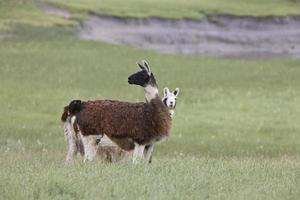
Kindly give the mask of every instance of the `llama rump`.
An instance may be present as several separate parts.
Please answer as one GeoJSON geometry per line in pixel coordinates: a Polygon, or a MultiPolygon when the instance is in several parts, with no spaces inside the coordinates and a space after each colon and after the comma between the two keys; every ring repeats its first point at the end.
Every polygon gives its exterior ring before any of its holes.
{"type": "MultiPolygon", "coordinates": [[[[68,147],[68,151],[66,161],[72,161],[74,156],[79,152],[83,157],[84,153],[84,149],[82,141],[79,132],[77,124],[75,122],[76,114],[80,111],[82,104],[85,104],[79,100],[73,100],[69,105],[64,107],[64,111],[61,117],[61,120],[64,124],[64,132],[68,147]]],[[[134,149],[134,144],[132,141],[128,141],[123,139],[114,139],[114,143],[107,137],[102,138],[100,143],[100,137],[97,137],[94,142],[95,145],[103,146],[104,147],[97,150],[97,154],[104,157],[109,159],[102,159],[109,161],[115,159],[110,159],[110,155],[105,156],[105,153],[100,152],[102,148],[103,151],[106,147],[112,151],[114,150],[119,155],[127,155],[126,151],[130,151],[134,149]],[[119,153],[118,150],[116,150],[119,149],[119,153]]],[[[113,102],[112,99],[108,101],[113,102]]],[[[104,151],[108,153],[108,150],[104,151]]],[[[117,160],[121,160],[118,157],[117,160]]]]}
{"type": "Polygon", "coordinates": [[[64,122],[64,131],[68,149],[66,160],[68,162],[72,161],[74,157],[78,152],[83,156],[84,156],[84,147],[81,139],[79,134],[78,133],[78,129],[76,125],[74,124],[75,120],[75,114],[79,112],[81,104],[81,100],[73,100],[69,105],[64,107],[64,111],[61,117],[61,121],[64,122]]]}
{"type": "MultiPolygon", "coordinates": [[[[123,140],[118,140],[119,146],[111,140],[105,135],[100,140],[100,137],[94,140],[94,146],[97,146],[97,151],[96,153],[98,158],[103,161],[110,162],[117,162],[123,160],[132,156],[132,151],[129,151],[134,149],[134,143],[123,140]],[[118,147],[121,146],[122,148],[118,147]]],[[[79,132],[78,128],[75,122],[75,116],[69,115],[68,110],[69,106],[65,106],[63,114],[61,118],[62,122],[64,122],[64,131],[67,144],[67,150],[66,162],[72,162],[74,158],[79,152],[81,156],[85,155],[84,147],[79,132]]]]}

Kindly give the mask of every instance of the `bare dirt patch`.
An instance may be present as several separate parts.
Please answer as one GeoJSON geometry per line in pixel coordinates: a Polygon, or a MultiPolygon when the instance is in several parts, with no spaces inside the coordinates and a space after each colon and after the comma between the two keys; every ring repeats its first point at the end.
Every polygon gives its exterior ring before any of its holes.
{"type": "Polygon", "coordinates": [[[91,16],[80,27],[79,38],[86,40],[92,40],[121,45],[126,45],[138,48],[156,51],[160,53],[192,55],[206,55],[216,57],[227,57],[232,58],[255,59],[288,58],[300,58],[300,17],[272,18],[231,17],[225,16],[210,17],[204,20],[170,20],[154,18],[146,19],[124,19],[111,17],[91,16]]]}

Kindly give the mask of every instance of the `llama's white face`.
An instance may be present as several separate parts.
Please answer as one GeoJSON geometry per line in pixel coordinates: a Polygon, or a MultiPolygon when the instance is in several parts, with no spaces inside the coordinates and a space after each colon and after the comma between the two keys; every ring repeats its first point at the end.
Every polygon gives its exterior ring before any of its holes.
{"type": "Polygon", "coordinates": [[[174,110],[176,106],[176,99],[179,93],[179,88],[177,88],[172,92],[171,93],[167,87],[165,88],[164,89],[164,96],[162,100],[168,108],[174,110]]]}

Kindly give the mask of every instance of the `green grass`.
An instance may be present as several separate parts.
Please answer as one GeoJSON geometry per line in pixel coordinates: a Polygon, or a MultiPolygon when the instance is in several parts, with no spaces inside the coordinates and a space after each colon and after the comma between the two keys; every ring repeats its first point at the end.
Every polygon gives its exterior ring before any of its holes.
{"type": "MultiPolygon", "coordinates": [[[[10,132],[25,126],[25,131],[33,129],[31,134],[38,134],[46,128],[44,122],[49,123],[47,129],[53,134],[60,131],[58,120],[63,106],[71,100],[76,98],[87,99],[101,99],[108,98],[134,101],[138,100],[143,101],[143,89],[127,84],[127,76],[137,70],[135,62],[145,58],[149,61],[157,78],[161,90],[165,86],[172,88],[179,87],[182,91],[178,104],[174,125],[173,136],[167,145],[162,145],[163,154],[175,151],[214,156],[252,156],[263,155],[270,156],[297,155],[300,151],[298,135],[300,129],[299,120],[299,81],[300,71],[298,66],[299,62],[291,61],[255,62],[203,59],[189,57],[165,56],[120,47],[73,40],[48,41],[3,41],[0,48],[2,111],[7,115],[1,115],[2,128],[6,128],[10,132]],[[27,126],[25,122],[33,125],[27,126]]],[[[51,143],[60,146],[62,142],[59,138],[57,142],[51,143]]],[[[42,137],[47,137],[45,132],[42,137]]]]}
{"type": "Polygon", "coordinates": [[[1,168],[0,174],[2,181],[0,184],[0,188],[2,199],[274,199],[298,199],[300,194],[299,187],[300,181],[299,170],[300,164],[299,160],[281,159],[251,159],[247,158],[239,159],[228,159],[221,158],[215,159],[209,158],[183,157],[161,158],[159,161],[147,166],[141,165],[133,165],[126,163],[110,164],[106,164],[94,162],[85,164],[79,163],[69,166],[63,164],[56,154],[47,152],[35,154],[36,158],[22,153],[13,158],[7,155],[0,157],[0,161],[6,163],[1,168]],[[13,188],[13,191],[7,188],[13,188]]]}
{"type": "Polygon", "coordinates": [[[1,41],[0,52],[1,95],[0,138],[1,194],[4,199],[53,198],[61,199],[118,198],[131,199],[135,197],[165,199],[199,198],[225,199],[297,199],[299,195],[299,155],[300,151],[299,124],[299,61],[252,62],[171,56],[163,56],[127,48],[79,41],[69,38],[49,41],[41,40],[12,40],[1,41]],[[80,158],[75,166],[64,165],[65,147],[62,128],[59,118],[63,107],[72,99],[116,99],[132,101],[143,101],[143,92],[141,88],[128,85],[126,81],[128,75],[136,71],[135,62],[141,59],[147,59],[157,77],[160,89],[165,86],[172,88],[179,87],[182,92],[179,99],[170,140],[155,147],[153,164],[149,166],[141,165],[133,166],[129,163],[107,165],[102,163],[80,164],[80,158]]]}
{"type": "Polygon", "coordinates": [[[75,24],[75,22],[66,19],[61,17],[46,15],[44,13],[41,9],[41,5],[40,1],[30,0],[11,0],[9,1],[0,1],[0,31],[9,31],[14,24],[24,24],[34,26],[44,27],[63,26],[69,25],[70,26],[75,24]]]}
{"type": "Polygon", "coordinates": [[[300,74],[299,61],[241,61],[162,55],[129,48],[98,43],[79,41],[74,36],[74,27],[44,26],[39,24],[15,23],[10,31],[15,37],[0,40],[0,103],[1,107],[0,126],[0,199],[233,199],[298,199],[300,194],[300,123],[300,74]],[[160,92],[164,86],[181,88],[171,134],[169,140],[156,146],[152,165],[133,165],[127,162],[110,164],[98,162],[82,163],[79,157],[74,164],[69,166],[64,163],[66,148],[60,116],[65,105],[72,99],[116,99],[128,101],[144,101],[142,88],[127,84],[127,77],[138,69],[134,62],[143,59],[148,60],[158,81],[160,92]]]}
{"type": "Polygon", "coordinates": [[[300,5],[297,1],[287,0],[253,0],[249,1],[231,0],[179,0],[175,1],[171,0],[128,0],[124,1],[120,0],[46,0],[52,3],[59,6],[70,8],[71,10],[95,13],[103,15],[112,15],[124,17],[124,16],[131,17],[154,17],[177,18],[200,18],[209,15],[226,15],[249,16],[275,16],[298,15],[300,14],[300,5]]]}

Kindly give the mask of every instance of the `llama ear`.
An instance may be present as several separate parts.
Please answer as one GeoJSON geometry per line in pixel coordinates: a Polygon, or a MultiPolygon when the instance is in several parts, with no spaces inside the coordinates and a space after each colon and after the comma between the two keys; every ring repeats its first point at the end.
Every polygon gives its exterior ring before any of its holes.
{"type": "Polygon", "coordinates": [[[169,90],[166,86],[164,89],[164,97],[167,97],[168,93],[169,95],[169,90]]]}
{"type": "Polygon", "coordinates": [[[174,92],[173,93],[177,98],[178,95],[180,90],[178,89],[180,88],[176,88],[174,92]]]}
{"type": "Polygon", "coordinates": [[[137,64],[142,70],[146,70],[147,72],[147,70],[142,64],[138,63],[137,64]]]}
{"type": "Polygon", "coordinates": [[[151,73],[151,71],[148,63],[144,60],[142,61],[144,66],[148,72],[150,75],[151,73]]]}

